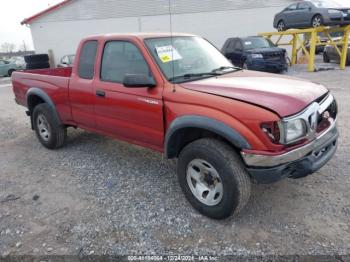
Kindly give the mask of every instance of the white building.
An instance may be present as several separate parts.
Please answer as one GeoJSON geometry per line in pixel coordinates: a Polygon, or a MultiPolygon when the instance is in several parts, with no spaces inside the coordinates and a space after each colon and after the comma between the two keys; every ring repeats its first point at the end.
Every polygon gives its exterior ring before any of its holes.
{"type": "Polygon", "coordinates": [[[61,3],[29,18],[25,19],[22,23],[30,26],[36,53],[46,53],[51,49],[56,64],[63,55],[74,54],[79,42],[84,36],[107,33],[130,32],[170,32],[170,20],[173,32],[186,32],[201,35],[220,48],[228,37],[255,35],[260,32],[264,32],[274,30],[272,26],[274,15],[288,5],[293,0],[161,0],[66,0],[61,3]],[[172,14],[171,20],[169,14],[170,10],[172,14]]]}

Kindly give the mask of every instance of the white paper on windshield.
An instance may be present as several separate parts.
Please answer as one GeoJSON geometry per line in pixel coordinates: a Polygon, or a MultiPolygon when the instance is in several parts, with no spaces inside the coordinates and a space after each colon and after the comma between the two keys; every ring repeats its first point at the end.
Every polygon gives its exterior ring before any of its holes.
{"type": "Polygon", "coordinates": [[[247,46],[252,44],[252,42],[250,41],[245,41],[245,45],[247,45],[247,46]]]}
{"type": "Polygon", "coordinates": [[[173,61],[182,59],[181,55],[179,53],[172,45],[167,45],[169,46],[156,47],[157,54],[160,59],[163,63],[167,63],[173,61]]]}

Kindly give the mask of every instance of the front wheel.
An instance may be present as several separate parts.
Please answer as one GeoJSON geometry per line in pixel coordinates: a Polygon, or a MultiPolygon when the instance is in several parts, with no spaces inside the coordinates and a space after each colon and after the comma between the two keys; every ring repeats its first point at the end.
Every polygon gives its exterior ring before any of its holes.
{"type": "Polygon", "coordinates": [[[327,53],[325,51],[323,54],[323,59],[324,63],[329,63],[330,61],[330,59],[327,53]]]}
{"type": "Polygon", "coordinates": [[[56,118],[51,108],[47,104],[43,103],[38,105],[34,108],[33,115],[33,123],[36,134],[39,140],[43,146],[49,149],[55,149],[61,147],[64,143],[67,135],[67,131],[65,127],[60,124],[56,118]]]}
{"type": "Polygon", "coordinates": [[[248,202],[250,196],[251,188],[250,178],[243,165],[242,161],[235,151],[227,144],[218,140],[205,138],[194,141],[185,147],[181,152],[178,161],[178,179],[181,187],[186,197],[195,209],[204,215],[216,219],[223,219],[240,212],[248,202]]]}
{"type": "Polygon", "coordinates": [[[15,72],[15,70],[14,69],[10,69],[9,71],[8,69],[8,76],[11,77],[13,72],[15,72]]]}
{"type": "Polygon", "coordinates": [[[277,29],[279,32],[285,31],[286,30],[286,26],[283,20],[282,20],[278,22],[277,29]]]}

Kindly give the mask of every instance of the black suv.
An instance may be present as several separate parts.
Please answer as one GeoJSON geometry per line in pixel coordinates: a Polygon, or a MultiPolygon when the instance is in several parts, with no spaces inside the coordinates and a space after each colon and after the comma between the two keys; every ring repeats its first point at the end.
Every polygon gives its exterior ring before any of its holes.
{"type": "Polygon", "coordinates": [[[240,38],[231,38],[226,41],[222,49],[222,53],[236,66],[251,70],[271,72],[277,72],[279,73],[288,70],[287,53],[285,49],[277,47],[268,39],[263,37],[255,36],[250,37],[240,38]]]}

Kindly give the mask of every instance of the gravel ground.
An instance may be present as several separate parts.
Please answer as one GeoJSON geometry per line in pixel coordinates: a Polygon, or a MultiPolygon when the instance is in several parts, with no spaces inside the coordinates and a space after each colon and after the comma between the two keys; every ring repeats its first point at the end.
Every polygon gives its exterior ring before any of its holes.
{"type": "Polygon", "coordinates": [[[272,185],[254,185],[251,200],[246,209],[237,217],[222,221],[211,220],[197,213],[186,201],[177,182],[175,171],[175,162],[163,159],[162,155],[146,149],[80,130],[69,129],[67,145],[58,151],[50,151],[42,147],[31,130],[23,108],[15,104],[9,79],[0,80],[0,255],[68,255],[107,254],[111,255],[154,254],[259,255],[344,255],[350,253],[350,130],[350,70],[341,71],[337,70],[314,73],[305,73],[296,66],[289,74],[325,84],[332,90],[340,105],[339,125],[341,136],[337,154],[327,166],[312,176],[298,180],[285,180],[272,185]]]}

